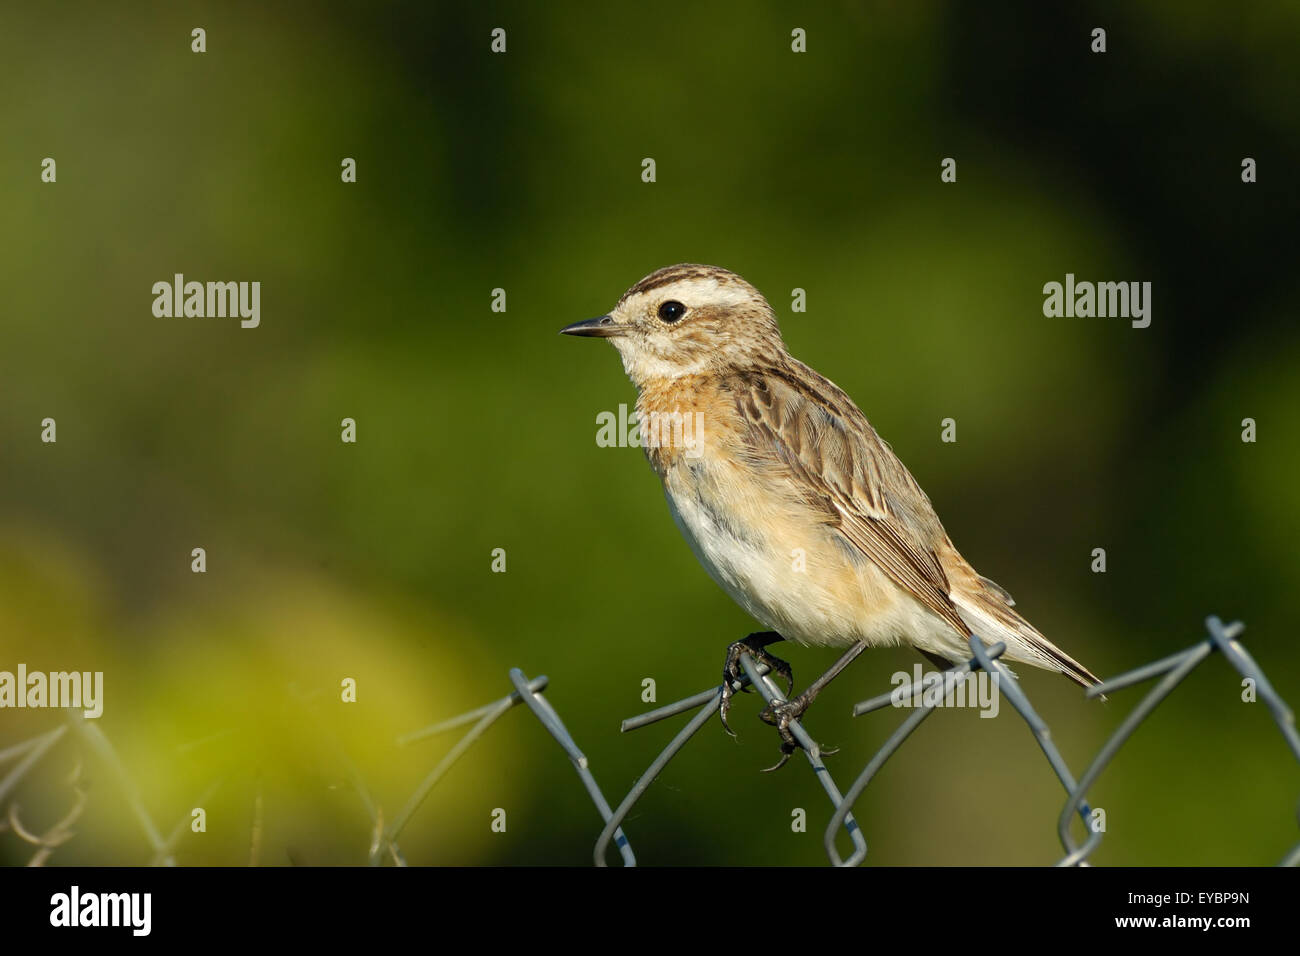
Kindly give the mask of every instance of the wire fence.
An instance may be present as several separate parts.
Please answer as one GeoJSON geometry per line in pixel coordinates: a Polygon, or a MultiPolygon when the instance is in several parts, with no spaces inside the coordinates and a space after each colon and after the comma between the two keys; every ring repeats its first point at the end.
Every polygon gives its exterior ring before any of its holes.
{"type": "MultiPolygon", "coordinates": [[[[1293,713],[1237,638],[1245,628],[1239,621],[1225,626],[1216,616],[1206,620],[1208,636],[1180,652],[1106,680],[1085,692],[1090,697],[1112,694],[1147,681],[1158,680],[1106,740],[1077,780],[1053,741],[1050,730],[1000,659],[1006,648],[1002,643],[987,646],[975,635],[969,636],[972,658],[945,671],[938,686],[931,675],[856,704],[854,717],[882,710],[901,700],[916,700],[910,712],[873,755],[845,791],[836,783],[815,740],[796,718],[788,727],[831,806],[822,842],[829,861],[839,867],[864,863],[869,844],[851,809],[884,766],[935,708],[943,705],[961,683],[982,670],[993,676],[998,691],[1010,702],[1033,736],[1065,793],[1056,831],[1064,852],[1056,866],[1085,866],[1102,841],[1104,829],[1096,824],[1086,796],[1126,742],[1167,696],[1213,653],[1220,653],[1263,700],[1296,761],[1300,764],[1300,739],[1293,713]],[[1081,819],[1086,837],[1077,841],[1071,829],[1074,818],[1081,819]]],[[[725,689],[721,685],[622,721],[623,733],[692,712],[692,716],[648,766],[616,808],[611,806],[598,784],[585,755],[544,693],[550,681],[545,675],[529,678],[517,667],[508,673],[513,690],[502,698],[458,716],[397,738],[401,747],[461,728],[468,728],[416,787],[398,814],[389,822],[344,753],[336,753],[372,820],[368,863],[406,865],[398,840],[429,794],[464,754],[505,714],[521,704],[548,732],[571,763],[603,823],[593,849],[594,864],[606,867],[612,843],[626,866],[638,863],[622,824],[666,766],[717,713],[725,689]]],[[[0,806],[9,805],[0,826],[35,849],[29,864],[40,865],[75,834],[75,825],[86,804],[80,759],[68,781],[77,796],[67,815],[39,834],[24,826],[17,801],[10,798],[18,785],[63,738],[74,738],[111,773],[150,847],[152,864],[175,865],[174,849],[185,828],[185,817],[165,837],[152,819],[111,743],[95,725],[71,710],[64,725],[0,751],[0,766],[14,764],[0,779],[0,806]]],[[[731,691],[753,688],[770,707],[785,699],[765,666],[743,652],[738,660],[745,676],[731,685],[731,691]]],[[[1300,866],[1299,842],[1280,859],[1280,866],[1300,866]]],[[[258,824],[254,820],[253,859],[257,857],[258,824]]],[[[220,785],[220,780],[207,789],[199,804],[220,785]]]]}
{"type": "MultiPolygon", "coordinates": [[[[1104,831],[1094,823],[1086,794],[1146,718],[1197,667],[1215,652],[1222,654],[1244,679],[1251,680],[1296,760],[1300,764],[1300,738],[1293,713],[1272,686],[1260,667],[1237,639],[1245,626],[1238,621],[1226,626],[1215,616],[1206,620],[1208,637],[1173,655],[1129,671],[1088,689],[1087,697],[1107,695],[1156,678],[1161,679],[1122,721],[1077,780],[1053,741],[1049,728],[1000,659],[1006,648],[1001,642],[988,647],[975,635],[969,636],[972,658],[944,672],[944,697],[967,675],[982,670],[998,676],[998,688],[1026,724],[1066,794],[1056,830],[1064,852],[1056,866],[1084,866],[1102,841],[1104,831]],[[1087,837],[1079,843],[1070,830],[1075,816],[1082,820],[1087,837]]],[[[570,757],[604,823],[593,850],[594,865],[605,867],[611,842],[616,846],[627,866],[637,861],[621,824],[666,766],[716,714],[724,691],[721,685],[623,721],[622,732],[628,732],[693,711],[694,715],[652,762],[613,811],[591,774],[585,757],[541,692],[548,682],[544,676],[529,682],[518,668],[509,673],[515,691],[493,704],[410,735],[407,740],[433,735],[476,721],[412,798],[416,806],[452,764],[501,714],[524,702],[570,757]]],[[[884,765],[939,704],[920,703],[871,757],[847,790],[842,792],[823,760],[819,746],[797,719],[788,726],[832,807],[823,837],[824,849],[832,865],[855,866],[865,861],[869,849],[862,829],[851,809],[884,765]],[[845,856],[837,845],[842,830],[851,849],[845,856]]],[[[739,657],[746,678],[731,685],[734,691],[750,685],[770,705],[785,699],[766,668],[745,652],[739,657]]],[[[855,705],[854,717],[880,710],[929,688],[913,682],[855,705]]],[[[1300,865],[1299,842],[1280,860],[1280,866],[1300,865]]],[[[395,841],[400,825],[387,837],[395,841]]]]}

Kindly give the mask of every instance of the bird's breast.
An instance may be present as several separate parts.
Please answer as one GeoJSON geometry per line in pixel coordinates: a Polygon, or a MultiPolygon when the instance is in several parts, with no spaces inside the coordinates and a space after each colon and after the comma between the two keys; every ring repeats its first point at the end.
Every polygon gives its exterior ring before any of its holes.
{"type": "Polygon", "coordinates": [[[763,598],[779,589],[780,574],[777,545],[773,539],[781,534],[774,526],[772,514],[759,508],[752,494],[746,497],[741,490],[743,484],[727,465],[701,458],[692,460],[683,458],[668,467],[662,475],[665,494],[673,519],[698,559],[713,578],[739,603],[760,620],[770,624],[763,598]]]}
{"type": "Polygon", "coordinates": [[[846,644],[858,637],[865,594],[875,589],[876,570],[855,558],[830,525],[781,480],[754,470],[739,459],[705,455],[695,460],[681,459],[663,473],[665,495],[674,519],[693,552],[714,580],[754,618],[786,637],[805,644],[846,644]]]}
{"type": "Polygon", "coordinates": [[[818,508],[796,476],[779,460],[755,454],[732,395],[719,385],[687,378],[644,389],[637,404],[643,430],[651,425],[651,433],[642,437],[649,462],[660,477],[673,518],[703,567],[739,605],[769,629],[804,644],[843,645],[862,638],[877,642],[888,640],[893,626],[882,628],[881,610],[889,611],[895,596],[879,570],[840,535],[828,510],[818,508]],[[683,432],[673,441],[674,413],[681,416],[683,432]],[[657,415],[659,433],[652,432],[657,415]]]}

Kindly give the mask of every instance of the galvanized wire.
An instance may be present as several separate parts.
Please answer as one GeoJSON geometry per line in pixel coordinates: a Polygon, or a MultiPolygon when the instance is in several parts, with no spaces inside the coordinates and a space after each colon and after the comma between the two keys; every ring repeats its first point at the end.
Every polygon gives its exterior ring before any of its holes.
{"type": "MultiPolygon", "coordinates": [[[[1091,823],[1092,810],[1085,795],[1135,730],[1180,682],[1213,651],[1220,651],[1244,677],[1251,678],[1295,758],[1300,762],[1300,734],[1296,731],[1294,715],[1248,652],[1235,640],[1244,628],[1239,622],[1225,627],[1216,617],[1207,618],[1208,639],[1184,651],[1112,678],[1088,690],[1088,697],[1103,696],[1163,674],[1163,679],[1109,737],[1077,782],[1049,730],[1012,673],[997,659],[1006,651],[1003,643],[987,647],[976,634],[969,637],[973,658],[942,673],[945,698],[963,677],[981,669],[997,677],[997,686],[1031,730],[1045,759],[1068,795],[1058,821],[1058,836],[1066,853],[1057,866],[1084,865],[1102,840],[1102,830],[1091,823]],[[1082,820],[1088,835],[1081,844],[1070,834],[1070,822],[1076,815],[1082,820]]],[[[813,740],[793,721],[790,728],[835,806],[822,838],[829,862],[838,866],[859,864],[866,856],[866,843],[850,809],[887,761],[938,705],[923,703],[914,709],[873,755],[847,792],[840,796],[813,740]],[[834,845],[841,826],[849,830],[856,851],[845,860],[834,845]]],[[[666,764],[711,719],[721,700],[721,686],[660,707],[622,722],[626,732],[698,707],[696,715],[655,759],[611,817],[595,847],[596,864],[602,865],[609,837],[666,764]]],[[[775,685],[761,673],[748,655],[740,656],[748,680],[733,685],[733,689],[752,683],[769,704],[782,699],[775,685]]],[[[879,710],[900,698],[907,699],[921,684],[910,683],[854,706],[854,717],[879,710]]],[[[1280,861],[1283,866],[1300,865],[1299,844],[1280,861]]]]}
{"type": "MultiPolygon", "coordinates": [[[[969,635],[972,658],[943,672],[941,700],[947,699],[961,680],[978,671],[987,672],[1033,734],[1044,758],[1067,794],[1057,825],[1058,837],[1065,851],[1057,866],[1085,865],[1102,840],[1102,830],[1091,823],[1092,810],[1085,796],[1133,733],[1190,672],[1216,651],[1224,655],[1241,675],[1252,680],[1292,753],[1300,762],[1300,739],[1293,714],[1251,656],[1236,639],[1244,628],[1239,622],[1225,627],[1216,617],[1207,618],[1208,638],[1185,650],[1113,677],[1088,690],[1089,698],[1112,693],[1156,677],[1162,678],[1105,742],[1077,782],[1043,720],[1016,679],[1000,660],[1006,649],[1001,642],[988,647],[976,634],[969,635]],[[1080,843],[1070,832],[1070,822],[1077,816],[1083,821],[1088,836],[1080,843]]],[[[593,848],[593,863],[604,867],[610,842],[617,844],[626,865],[635,865],[635,858],[621,828],[623,821],[668,764],[717,713],[724,687],[706,690],[623,721],[621,728],[624,733],[694,710],[694,715],[657,755],[612,812],[580,751],[555,711],[541,693],[547,678],[538,678],[529,683],[517,668],[509,673],[516,692],[498,701],[401,739],[403,743],[476,721],[475,725],[421,785],[389,832],[394,841],[408,817],[455,760],[504,712],[522,701],[564,749],[605,822],[593,848]]],[[[824,850],[833,866],[859,865],[867,856],[867,840],[851,809],[886,763],[940,703],[927,697],[910,712],[871,757],[847,791],[841,793],[823,760],[819,747],[797,719],[789,722],[789,728],[833,808],[823,834],[824,850]],[[841,829],[847,830],[854,850],[843,858],[835,844],[841,829]]],[[[753,687],[770,707],[785,700],[764,666],[744,652],[738,659],[745,677],[731,684],[733,692],[753,687]]],[[[932,673],[919,682],[909,683],[855,705],[853,716],[876,712],[934,686],[932,673]]],[[[1300,844],[1287,853],[1280,865],[1300,865],[1300,844]]]]}
{"type": "MultiPolygon", "coordinates": [[[[852,861],[842,860],[833,844],[836,832],[852,806],[884,764],[934,709],[935,704],[923,704],[912,711],[876,752],[837,806],[824,832],[823,845],[832,864],[838,866],[850,865],[852,861]]],[[[893,703],[897,699],[908,699],[918,687],[915,681],[853,707],[853,715],[857,716],[875,711],[893,703]]],[[[979,662],[971,660],[945,673],[950,688],[956,681],[980,666],[979,662]]],[[[990,657],[997,657],[1005,651],[1005,644],[999,643],[989,650],[990,657]]]]}
{"type": "MultiPolygon", "coordinates": [[[[934,673],[854,706],[853,716],[876,712],[926,689],[927,694],[872,755],[849,789],[842,794],[822,758],[820,748],[798,720],[790,720],[788,728],[832,806],[823,836],[824,849],[833,866],[859,865],[867,857],[867,840],[851,809],[885,764],[961,681],[978,671],[988,672],[1034,735],[1044,757],[1068,794],[1057,821],[1057,833],[1065,852],[1057,866],[1086,865],[1102,839],[1101,829],[1092,825],[1087,794],[1136,730],[1191,672],[1217,651],[1243,678],[1251,681],[1296,761],[1300,764],[1300,739],[1293,712],[1272,685],[1259,665],[1237,639],[1245,628],[1239,621],[1225,626],[1216,616],[1206,619],[1208,637],[1179,652],[1108,679],[1086,691],[1089,698],[1114,693],[1158,677],[1159,681],[1111,733],[1076,782],[1049,730],[1016,679],[1000,660],[1007,647],[1000,643],[987,647],[977,635],[969,636],[972,658],[943,672],[939,701],[930,701],[934,673]],[[1080,844],[1069,831],[1075,816],[1082,818],[1088,835],[1080,844]],[[847,832],[854,849],[844,858],[835,843],[841,829],[847,832]]],[[[610,842],[617,846],[625,866],[635,866],[637,861],[621,824],[666,766],[717,712],[725,689],[721,685],[622,721],[624,733],[694,710],[691,719],[656,756],[616,808],[612,810],[592,772],[588,760],[543,692],[549,684],[547,676],[530,679],[517,667],[509,672],[512,692],[484,706],[398,738],[400,747],[461,727],[470,727],[422,780],[391,824],[384,826],[382,812],[350,764],[346,764],[375,827],[369,859],[376,866],[387,855],[401,866],[405,862],[396,841],[426,798],[456,762],[505,713],[521,704],[549,733],[568,758],[604,823],[592,851],[596,866],[605,866],[610,842]]],[[[154,863],[172,864],[179,825],[165,841],[145,811],[138,794],[105,737],[75,715],[67,724],[0,751],[0,765],[15,763],[0,779],[0,804],[70,729],[114,771],[154,850],[154,863]]],[[[753,688],[771,708],[785,700],[766,667],[744,652],[738,658],[744,677],[731,683],[731,691],[753,688]]],[[[1299,843],[1284,855],[1279,866],[1300,866],[1299,843]]]]}
{"type": "MultiPolygon", "coordinates": [[[[490,704],[399,738],[399,744],[407,744],[475,721],[473,726],[422,781],[392,824],[373,845],[370,856],[372,865],[378,865],[386,848],[396,848],[396,840],[418,808],[454,763],[507,711],[522,702],[556,741],[568,756],[602,818],[608,821],[613,814],[588,765],[588,760],[571,736],[557,713],[541,692],[550,682],[545,675],[529,680],[519,668],[512,668],[508,675],[515,689],[512,693],[490,704]]],[[[622,830],[615,830],[613,837],[627,866],[636,866],[635,856],[622,830]]]]}
{"type": "MultiPolygon", "coordinates": [[[[638,780],[597,839],[593,855],[597,866],[602,866],[612,829],[623,819],[666,765],[681,749],[717,712],[723,694],[723,685],[623,722],[623,731],[632,730],[683,712],[693,706],[700,705],[696,715],[656,758],[638,780]]],[[[834,807],[842,801],[839,790],[824,763],[818,745],[807,733],[798,720],[792,720],[788,726],[834,807]]],[[[732,683],[733,691],[752,685],[769,705],[785,700],[769,675],[767,665],[758,664],[748,653],[741,653],[739,662],[745,675],[744,680],[732,683]]],[[[856,820],[846,813],[843,823],[855,848],[849,859],[854,863],[860,862],[867,855],[867,843],[856,820]]]]}
{"type": "MultiPolygon", "coordinates": [[[[1276,691],[1259,665],[1236,639],[1245,629],[1241,622],[1224,625],[1217,616],[1206,618],[1208,638],[1178,653],[1119,675],[1088,689],[1087,695],[1093,697],[1114,692],[1163,674],[1162,679],[1133,710],[1105,743],[1071,792],[1061,813],[1058,826],[1062,841],[1067,847],[1067,855],[1060,863],[1065,865],[1083,862],[1100,840],[1091,838],[1081,847],[1074,846],[1068,832],[1069,821],[1076,809],[1082,813],[1084,795],[1139,726],[1180,683],[1215,651],[1222,653],[1242,677],[1253,681],[1259,697],[1267,706],[1293,756],[1300,763],[1300,734],[1296,730],[1294,713],[1276,691]]],[[[1300,866],[1300,843],[1280,860],[1279,866],[1300,866]]]]}

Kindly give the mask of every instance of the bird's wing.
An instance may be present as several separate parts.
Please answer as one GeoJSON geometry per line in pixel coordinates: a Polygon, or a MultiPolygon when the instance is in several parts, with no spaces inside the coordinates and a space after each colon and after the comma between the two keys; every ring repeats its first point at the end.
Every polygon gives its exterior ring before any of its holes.
{"type": "Polygon", "coordinates": [[[754,465],[784,467],[799,485],[811,505],[825,511],[829,523],[894,582],[965,637],[970,631],[949,597],[951,587],[936,550],[950,544],[924,492],[844,392],[806,366],[793,362],[789,367],[768,369],[741,377],[733,386],[738,410],[747,427],[744,452],[754,465]]]}

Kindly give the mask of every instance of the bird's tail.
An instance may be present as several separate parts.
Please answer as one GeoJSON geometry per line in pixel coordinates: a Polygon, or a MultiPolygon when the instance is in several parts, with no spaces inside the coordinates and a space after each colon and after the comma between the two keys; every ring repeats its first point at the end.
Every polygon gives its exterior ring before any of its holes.
{"type": "Polygon", "coordinates": [[[953,595],[954,602],[966,623],[987,643],[1004,642],[1007,648],[1004,658],[1026,663],[1047,670],[1058,671],[1085,688],[1098,684],[1100,680],[1090,670],[1054,645],[1013,608],[1014,602],[1005,590],[987,579],[980,578],[984,587],[973,594],[953,595]]]}

